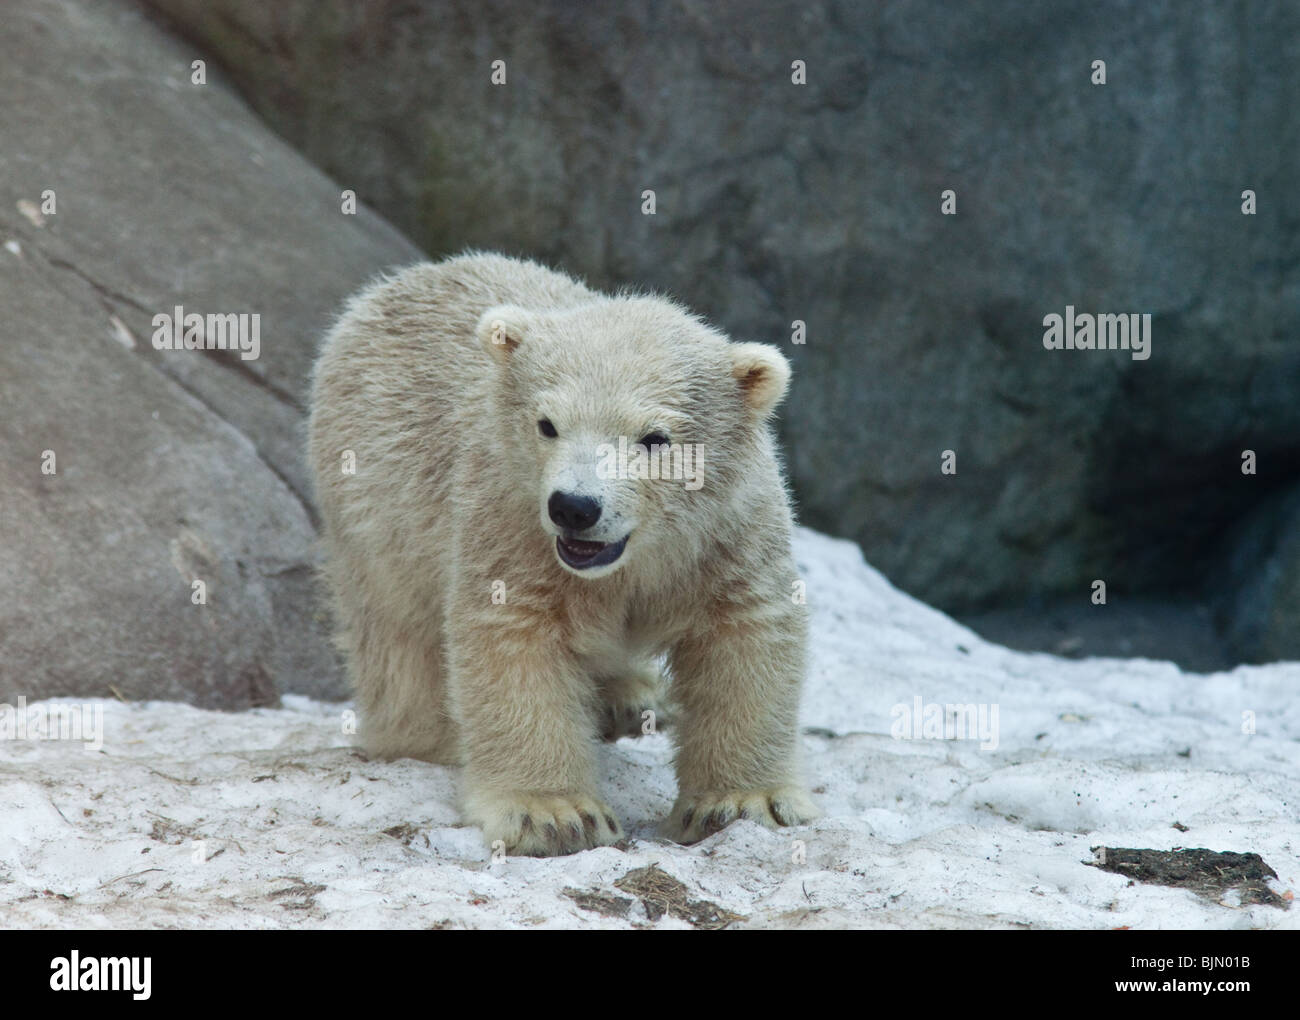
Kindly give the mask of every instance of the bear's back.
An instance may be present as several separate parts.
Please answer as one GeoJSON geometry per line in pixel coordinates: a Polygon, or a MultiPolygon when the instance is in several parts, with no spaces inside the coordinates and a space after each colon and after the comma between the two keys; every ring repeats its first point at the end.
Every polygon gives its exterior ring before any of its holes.
{"type": "Polygon", "coordinates": [[[441,405],[447,410],[478,402],[493,373],[493,361],[475,333],[482,314],[495,305],[514,304],[542,311],[568,307],[600,297],[572,278],[529,261],[493,254],[468,253],[435,263],[420,263],[383,278],[360,291],[350,301],[322,345],[314,379],[317,390],[340,391],[366,404],[393,404],[393,412],[408,399],[419,399],[426,408],[441,405]]]}

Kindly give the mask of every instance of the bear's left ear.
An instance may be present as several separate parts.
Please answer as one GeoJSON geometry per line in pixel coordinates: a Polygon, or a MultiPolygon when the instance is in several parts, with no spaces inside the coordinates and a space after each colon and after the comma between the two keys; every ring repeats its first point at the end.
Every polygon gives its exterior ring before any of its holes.
{"type": "Polygon", "coordinates": [[[765,344],[749,342],[730,342],[728,346],[732,361],[732,374],[739,384],[746,407],[760,419],[767,417],[780,402],[786,391],[790,375],[790,368],[787,360],[776,348],[765,344]]]}
{"type": "Polygon", "coordinates": [[[526,334],[529,316],[526,311],[514,305],[500,305],[488,309],[481,317],[478,323],[476,332],[480,341],[492,354],[503,360],[522,343],[526,334]]]}

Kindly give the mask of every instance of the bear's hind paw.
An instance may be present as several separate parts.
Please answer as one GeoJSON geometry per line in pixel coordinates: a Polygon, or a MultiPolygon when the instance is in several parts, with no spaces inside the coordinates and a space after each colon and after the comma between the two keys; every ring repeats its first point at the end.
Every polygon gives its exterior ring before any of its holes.
{"type": "Polygon", "coordinates": [[[657,700],[648,704],[636,703],[609,703],[605,705],[601,725],[601,738],[607,742],[613,742],[623,737],[636,737],[670,728],[673,722],[672,710],[657,700]],[[644,714],[648,711],[653,713],[653,722],[644,714]]]}

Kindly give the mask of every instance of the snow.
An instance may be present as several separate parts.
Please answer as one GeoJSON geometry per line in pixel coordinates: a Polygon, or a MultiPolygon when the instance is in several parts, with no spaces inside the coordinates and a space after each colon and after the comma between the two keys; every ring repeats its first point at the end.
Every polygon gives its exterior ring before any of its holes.
{"type": "MultiPolygon", "coordinates": [[[[741,821],[692,848],[663,841],[655,829],[674,799],[669,740],[662,733],[601,748],[604,792],[629,832],[629,843],[558,859],[491,859],[476,830],[458,823],[455,770],[413,761],[367,762],[351,748],[342,721],[346,708],[286,695],[281,708],[226,714],[172,703],[89,702],[103,713],[102,749],[65,739],[0,739],[0,925],[11,927],[362,927],[690,927],[672,912],[653,921],[643,902],[613,886],[626,873],[653,864],[685,885],[687,895],[744,917],[735,927],[1296,928],[1300,912],[1266,905],[1242,906],[1232,890],[1220,902],[1185,890],[1138,883],[1091,866],[1093,846],[1169,849],[1181,846],[1259,853],[1278,874],[1272,890],[1285,897],[1300,885],[1300,663],[1282,663],[1201,676],[1148,660],[1068,660],[998,647],[897,590],[864,562],[856,545],[801,529],[795,547],[813,615],[813,658],[803,706],[805,770],[826,816],[809,827],[775,832],[741,821]],[[924,704],[986,705],[985,723],[997,719],[996,740],[895,738],[919,696],[924,704]],[[632,900],[624,915],[582,908],[565,889],[632,900]]],[[[71,701],[27,706],[46,713],[71,701]]]]}

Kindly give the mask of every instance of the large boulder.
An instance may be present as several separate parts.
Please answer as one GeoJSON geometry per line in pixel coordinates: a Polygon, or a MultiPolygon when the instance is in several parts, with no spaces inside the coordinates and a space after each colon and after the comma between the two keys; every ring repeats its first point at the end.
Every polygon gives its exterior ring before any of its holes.
{"type": "Polygon", "coordinates": [[[1233,532],[1221,564],[1216,565],[1217,596],[1215,602],[1223,631],[1234,653],[1245,662],[1268,662],[1283,659],[1300,659],[1300,484],[1271,497],[1245,517],[1233,532]]]}
{"type": "Polygon", "coordinates": [[[1300,8],[1147,2],[1041,3],[828,0],[626,6],[614,12],[559,0],[421,0],[389,5],[310,0],[146,0],[226,67],[254,107],[288,140],[435,253],[471,245],[543,256],[604,286],[629,282],[671,290],[738,336],[783,344],[797,368],[783,427],[804,522],[859,540],[869,559],[903,588],[951,610],[1063,593],[1085,597],[1098,577],[1117,594],[1197,590],[1220,534],[1263,494],[1294,477],[1300,449],[1300,237],[1292,198],[1300,135],[1291,107],[1300,92],[1300,8]],[[1044,317],[1071,305],[1087,313],[1151,313],[1152,356],[1043,349],[1044,317]],[[1238,484],[1240,450],[1255,449],[1262,469],[1252,486],[1238,484]],[[940,215],[942,190],[956,191],[956,216],[940,215]],[[807,323],[807,344],[789,344],[792,320],[807,323]],[[642,190],[656,191],[657,215],[642,215],[642,190]],[[1257,193],[1258,215],[1241,214],[1244,190],[1257,193]],[[942,451],[955,450],[957,474],[940,473],[942,451]],[[792,61],[806,61],[807,85],[792,84],[792,61]],[[491,84],[494,60],[505,60],[506,84],[491,84]],[[1091,83],[1096,59],[1106,61],[1106,84],[1091,83]]]}
{"type": "Polygon", "coordinates": [[[418,259],[418,252],[374,214],[342,215],[339,187],[262,125],[211,67],[204,86],[191,83],[192,47],[172,40],[137,8],[123,3],[44,0],[6,7],[0,54],[0,381],[0,702],[63,694],[178,699],[213,708],[274,703],[283,690],[337,698],[345,693],[313,584],[314,530],[300,451],[304,394],[316,340],[346,294],[384,266],[418,259]],[[260,356],[153,348],[153,317],[180,307],[201,314],[260,314],[260,356]],[[206,604],[195,603],[195,581],[203,581],[206,604]]]}

